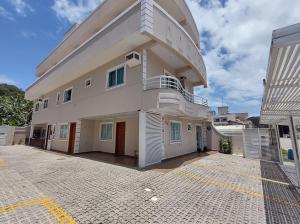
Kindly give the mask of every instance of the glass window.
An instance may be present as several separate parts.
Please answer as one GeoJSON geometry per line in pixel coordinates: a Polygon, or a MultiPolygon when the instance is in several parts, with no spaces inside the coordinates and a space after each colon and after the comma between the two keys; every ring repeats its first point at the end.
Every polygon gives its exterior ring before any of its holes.
{"type": "Polygon", "coordinates": [[[68,129],[68,125],[66,124],[64,124],[60,126],[59,138],[62,139],[66,139],[67,137],[68,129]]]}
{"type": "Polygon", "coordinates": [[[181,136],[181,123],[177,122],[171,122],[171,143],[178,143],[182,141],[181,136]]]}
{"type": "Polygon", "coordinates": [[[102,125],[101,123],[100,130],[101,128],[100,133],[101,133],[100,136],[100,140],[112,140],[112,123],[103,123],[102,125]]]}
{"type": "Polygon", "coordinates": [[[123,65],[122,67],[120,67],[114,70],[109,71],[108,76],[108,80],[107,87],[112,87],[117,86],[123,84],[124,84],[125,68],[123,65]]]}
{"type": "Polygon", "coordinates": [[[68,89],[64,91],[64,102],[68,102],[71,101],[72,97],[72,89],[68,89]]]}
{"type": "Polygon", "coordinates": [[[39,111],[39,103],[36,103],[35,106],[35,112],[39,111]]]}
{"type": "Polygon", "coordinates": [[[45,99],[43,103],[43,109],[47,109],[48,107],[48,99],[45,99]]]}

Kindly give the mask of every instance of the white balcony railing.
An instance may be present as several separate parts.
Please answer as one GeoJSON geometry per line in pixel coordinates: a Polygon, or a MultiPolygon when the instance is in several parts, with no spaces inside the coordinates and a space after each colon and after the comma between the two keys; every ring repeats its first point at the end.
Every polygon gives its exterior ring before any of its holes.
{"type": "Polygon", "coordinates": [[[178,79],[174,77],[170,76],[165,76],[161,75],[163,76],[157,76],[146,79],[144,85],[144,90],[157,89],[172,89],[176,90],[189,102],[205,106],[208,106],[208,100],[200,96],[192,94],[185,90],[178,79]]]}

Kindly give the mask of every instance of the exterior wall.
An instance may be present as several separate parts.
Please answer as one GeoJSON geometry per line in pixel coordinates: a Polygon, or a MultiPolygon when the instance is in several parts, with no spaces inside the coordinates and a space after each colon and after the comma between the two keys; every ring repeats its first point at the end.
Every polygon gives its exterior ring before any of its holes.
{"type": "Polygon", "coordinates": [[[138,118],[139,117],[136,116],[132,117],[117,118],[101,120],[94,121],[93,144],[93,151],[98,151],[110,153],[115,153],[116,137],[116,123],[119,122],[125,122],[125,155],[131,156],[135,156],[138,151],[139,148],[138,143],[139,134],[138,127],[138,118]],[[113,122],[113,137],[112,141],[102,141],[99,139],[100,133],[100,124],[104,122],[113,122]]]}
{"type": "Polygon", "coordinates": [[[13,141],[15,128],[10,126],[0,126],[0,136],[1,134],[0,139],[1,137],[0,142],[1,144],[0,145],[9,145],[13,144],[13,141]]]}
{"type": "Polygon", "coordinates": [[[141,106],[141,98],[143,89],[142,84],[142,66],[140,65],[132,68],[126,67],[126,72],[125,85],[120,87],[109,89],[106,88],[106,80],[107,70],[123,63],[124,63],[124,56],[122,56],[105,65],[62,87],[53,91],[45,96],[43,97],[49,99],[47,110],[43,110],[40,105],[40,111],[33,113],[32,125],[46,122],[50,124],[68,122],[74,122],[80,118],[105,115],[110,114],[134,111],[137,111],[141,106]],[[72,101],[67,103],[62,103],[56,105],[57,92],[60,92],[61,102],[63,97],[63,90],[73,86],[72,101]],[[93,86],[85,88],[85,79],[91,78],[93,86]]]}
{"type": "Polygon", "coordinates": [[[92,138],[94,135],[94,130],[95,124],[94,120],[88,120],[85,119],[81,120],[80,138],[79,147],[79,153],[92,151],[93,149],[93,142],[92,138]]]}
{"type": "Polygon", "coordinates": [[[39,65],[36,70],[37,76],[40,76],[52,66],[54,65],[65,56],[67,55],[85,41],[95,33],[105,26],[108,23],[112,20],[128,7],[136,1],[134,0],[124,0],[120,1],[116,5],[114,0],[113,1],[104,1],[99,8],[98,8],[84,21],[72,32],[72,35],[68,35],[53,52],[39,65]]]}
{"type": "Polygon", "coordinates": [[[210,131],[209,129],[207,138],[208,142],[208,148],[212,150],[219,150],[219,142],[223,137],[227,137],[223,135],[217,130],[216,129],[213,125],[210,125],[210,131]]]}
{"type": "Polygon", "coordinates": [[[196,122],[192,120],[181,119],[177,117],[172,117],[168,116],[170,117],[165,117],[164,122],[165,137],[164,144],[164,152],[165,156],[164,158],[166,159],[186,154],[191,153],[197,151],[196,130],[196,124],[202,124],[202,122],[196,122]],[[174,144],[170,142],[170,121],[172,120],[181,122],[182,126],[182,142],[180,143],[176,143],[174,144]],[[189,132],[188,128],[188,124],[192,124],[192,128],[189,132]]]}
{"type": "Polygon", "coordinates": [[[148,50],[147,53],[147,77],[159,76],[164,74],[164,69],[166,69],[166,70],[174,75],[175,75],[175,70],[165,63],[157,56],[153,54],[151,50],[148,50]]]}
{"type": "Polygon", "coordinates": [[[195,43],[186,32],[178,23],[168,16],[158,4],[154,4],[153,17],[153,25],[154,23],[152,35],[156,38],[164,43],[170,47],[176,52],[185,58],[187,62],[191,65],[196,68],[196,69],[199,74],[199,78],[202,79],[203,84],[206,86],[206,71],[204,63],[201,55],[198,48],[195,43]]]}

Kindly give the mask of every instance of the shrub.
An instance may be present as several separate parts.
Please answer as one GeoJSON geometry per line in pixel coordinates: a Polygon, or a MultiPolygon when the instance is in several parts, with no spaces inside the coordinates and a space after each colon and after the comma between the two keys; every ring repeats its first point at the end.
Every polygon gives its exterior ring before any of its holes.
{"type": "Polygon", "coordinates": [[[219,144],[219,152],[222,153],[227,154],[231,154],[232,150],[232,144],[230,139],[228,138],[224,139],[220,139],[219,144]]]}

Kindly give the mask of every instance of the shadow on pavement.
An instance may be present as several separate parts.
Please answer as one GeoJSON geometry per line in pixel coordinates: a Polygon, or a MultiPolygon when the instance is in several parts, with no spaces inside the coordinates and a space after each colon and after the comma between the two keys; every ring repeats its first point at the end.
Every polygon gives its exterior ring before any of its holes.
{"type": "Polygon", "coordinates": [[[279,182],[271,182],[266,180],[262,180],[263,193],[264,197],[264,204],[267,224],[282,223],[300,223],[300,195],[295,186],[291,184],[288,178],[280,168],[278,164],[270,162],[264,161],[260,161],[261,171],[262,178],[274,180],[279,182]]]}

